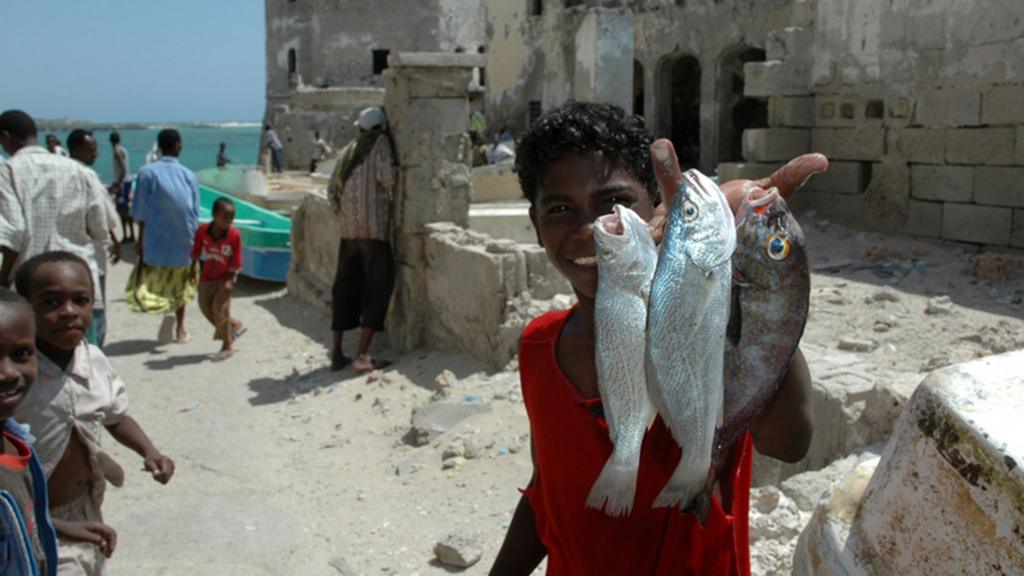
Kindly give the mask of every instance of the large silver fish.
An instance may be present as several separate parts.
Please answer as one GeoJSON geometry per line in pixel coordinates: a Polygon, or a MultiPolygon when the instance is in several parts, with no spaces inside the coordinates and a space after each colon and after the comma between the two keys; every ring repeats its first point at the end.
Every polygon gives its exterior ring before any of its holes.
{"type": "Polygon", "coordinates": [[[595,223],[594,232],[598,273],[598,283],[595,305],[595,361],[604,414],[614,449],[593,486],[586,506],[602,510],[611,516],[629,515],[634,503],[641,448],[645,432],[653,417],[653,409],[647,393],[644,363],[645,330],[647,319],[647,302],[656,265],[657,249],[644,220],[626,206],[615,205],[615,215],[602,217],[595,223]]]}
{"type": "Polygon", "coordinates": [[[724,367],[725,407],[721,436],[723,447],[727,448],[763,409],[775,394],[801,339],[808,314],[810,287],[810,276],[803,232],[777,190],[773,189],[763,195],[748,196],[740,210],[737,228],[737,248],[733,256],[735,283],[733,313],[728,332],[724,367]]]}
{"type": "Polygon", "coordinates": [[[646,356],[647,383],[652,401],[682,450],[682,456],[669,482],[654,502],[655,506],[680,506],[687,510],[702,491],[711,465],[714,434],[721,417],[723,395],[722,378],[725,333],[729,312],[732,275],[730,260],[735,246],[735,220],[724,195],[715,183],[694,169],[685,173],[672,202],[649,302],[646,356]]]}

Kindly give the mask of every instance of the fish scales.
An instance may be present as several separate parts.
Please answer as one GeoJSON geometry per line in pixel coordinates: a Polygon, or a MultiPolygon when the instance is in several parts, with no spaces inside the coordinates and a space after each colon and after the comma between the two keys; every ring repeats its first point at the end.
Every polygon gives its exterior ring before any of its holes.
{"type": "Polygon", "coordinates": [[[735,246],[735,223],[724,195],[712,181],[694,169],[685,174],[671,205],[648,308],[647,351],[646,357],[647,379],[651,399],[683,453],[670,480],[654,502],[655,506],[681,506],[688,509],[695,497],[703,491],[711,464],[715,429],[720,420],[723,400],[722,376],[725,333],[730,309],[731,255],[735,246]]]}
{"type": "Polygon", "coordinates": [[[737,248],[732,260],[738,281],[736,285],[740,328],[738,342],[727,342],[725,358],[725,408],[720,444],[725,451],[771,400],[787,370],[804,330],[809,306],[810,276],[804,236],[798,223],[777,191],[773,190],[762,197],[746,200],[741,210],[737,233],[737,248]]]}
{"type": "Polygon", "coordinates": [[[647,302],[656,264],[657,252],[645,221],[631,210],[621,205],[616,205],[614,218],[601,217],[594,227],[598,273],[598,286],[595,303],[595,360],[604,414],[614,448],[588,497],[587,506],[603,510],[613,516],[630,514],[635,498],[637,477],[644,434],[653,416],[653,409],[646,388],[644,356],[647,302]],[[608,232],[605,224],[617,220],[622,225],[622,235],[608,232]]]}

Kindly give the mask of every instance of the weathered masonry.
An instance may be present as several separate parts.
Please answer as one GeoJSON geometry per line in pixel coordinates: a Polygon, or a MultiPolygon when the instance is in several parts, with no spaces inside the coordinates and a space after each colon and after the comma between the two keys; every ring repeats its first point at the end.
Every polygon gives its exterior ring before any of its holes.
{"type": "Polygon", "coordinates": [[[818,150],[834,160],[829,174],[815,178],[797,202],[839,221],[877,229],[990,246],[1024,248],[1024,2],[978,3],[971,0],[429,0],[418,2],[382,1],[267,0],[268,120],[283,124],[283,137],[292,140],[287,162],[302,165],[313,128],[327,129],[336,144],[349,137],[351,113],[370,101],[379,102],[380,74],[388,51],[476,52],[487,56],[469,88],[471,106],[483,105],[491,128],[507,125],[521,131],[533,118],[570,98],[611,101],[644,116],[654,136],[672,138],[684,164],[728,178],[763,176],[793,155],[818,150]]]}

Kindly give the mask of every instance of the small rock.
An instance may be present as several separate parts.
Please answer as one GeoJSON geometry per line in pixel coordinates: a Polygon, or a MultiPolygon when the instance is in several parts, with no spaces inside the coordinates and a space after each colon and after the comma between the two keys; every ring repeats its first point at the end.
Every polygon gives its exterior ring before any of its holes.
{"type": "Polygon", "coordinates": [[[446,458],[442,461],[442,469],[446,470],[451,469],[459,468],[465,463],[466,459],[461,456],[454,456],[446,458]]]}
{"type": "Polygon", "coordinates": [[[434,396],[437,398],[445,397],[449,395],[453,387],[458,381],[457,377],[449,370],[445,368],[435,379],[435,391],[434,396]]]}
{"type": "Polygon", "coordinates": [[[866,340],[847,337],[842,337],[838,343],[838,349],[847,351],[862,352],[870,352],[874,350],[878,347],[878,342],[873,340],[866,340]]]}
{"type": "Polygon", "coordinates": [[[381,379],[381,372],[378,370],[372,370],[367,376],[366,382],[371,383],[375,382],[381,379]]]}
{"type": "Polygon", "coordinates": [[[940,353],[929,358],[921,368],[921,372],[930,372],[951,365],[953,362],[947,353],[940,353]]]}
{"type": "Polygon", "coordinates": [[[470,438],[464,441],[463,445],[464,447],[464,452],[463,456],[467,459],[476,459],[482,454],[482,450],[478,442],[470,438]]]}
{"type": "Polygon", "coordinates": [[[458,568],[467,568],[478,562],[482,556],[482,550],[478,541],[474,538],[456,534],[449,534],[435,544],[434,551],[435,557],[441,564],[458,568]]]}
{"type": "Polygon", "coordinates": [[[880,320],[874,323],[873,327],[873,331],[877,333],[882,333],[889,332],[892,326],[889,322],[880,320]]]}
{"type": "Polygon", "coordinates": [[[463,442],[459,440],[455,440],[446,447],[442,453],[442,458],[444,460],[455,457],[461,457],[465,456],[465,446],[463,442]]]}
{"type": "Polygon", "coordinates": [[[826,297],[825,301],[829,304],[836,305],[847,305],[849,302],[845,297],[839,294],[833,294],[826,297]]]}
{"type": "Polygon", "coordinates": [[[351,567],[343,557],[337,557],[330,560],[328,564],[333,568],[342,576],[355,576],[356,572],[351,567]]]}
{"type": "Polygon", "coordinates": [[[929,299],[925,310],[925,314],[930,315],[941,315],[950,314],[953,309],[953,304],[948,296],[938,296],[929,299]]]}
{"type": "Polygon", "coordinates": [[[900,302],[900,297],[898,293],[890,288],[882,288],[874,293],[869,297],[872,302],[900,302]]]}

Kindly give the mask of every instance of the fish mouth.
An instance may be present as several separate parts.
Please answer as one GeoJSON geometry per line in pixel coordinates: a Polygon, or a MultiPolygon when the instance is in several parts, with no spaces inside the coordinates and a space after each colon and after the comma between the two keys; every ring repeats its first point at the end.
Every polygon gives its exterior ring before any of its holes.
{"type": "Polygon", "coordinates": [[[755,186],[748,191],[737,215],[737,221],[742,222],[752,215],[758,216],[763,218],[769,215],[769,212],[775,211],[780,206],[785,209],[785,203],[778,191],[777,187],[773,187],[767,190],[755,186]]]}
{"type": "Polygon", "coordinates": [[[595,221],[594,230],[595,239],[600,243],[609,242],[623,245],[628,243],[629,239],[627,233],[627,221],[629,217],[624,206],[617,204],[613,206],[614,213],[601,216],[595,221]]]}

